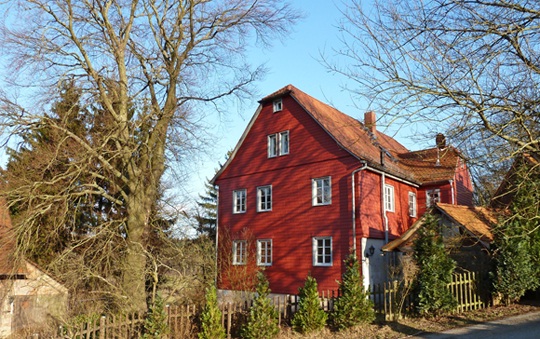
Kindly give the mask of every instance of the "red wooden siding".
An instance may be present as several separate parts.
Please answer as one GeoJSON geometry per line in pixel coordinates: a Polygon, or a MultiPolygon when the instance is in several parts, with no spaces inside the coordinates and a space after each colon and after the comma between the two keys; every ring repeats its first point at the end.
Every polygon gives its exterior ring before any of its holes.
{"type": "MultiPolygon", "coordinates": [[[[256,239],[273,239],[273,265],[265,268],[272,291],[278,293],[296,293],[309,273],[316,278],[321,289],[337,289],[337,282],[344,270],[342,264],[352,247],[351,173],[362,164],[340,147],[291,97],[283,97],[283,111],[273,113],[271,102],[264,106],[233,160],[216,182],[220,190],[219,221],[220,229],[228,229],[233,238],[240,237],[243,229],[249,229],[252,240],[251,246],[256,246],[256,239]],[[333,243],[333,263],[331,267],[313,266],[312,239],[331,235],[333,243]],[[332,204],[325,206],[312,206],[312,179],[330,175],[332,184],[332,204]],[[290,134],[290,154],[273,158],[267,158],[267,135],[287,130],[290,134]],[[272,185],[272,212],[257,212],[257,186],[272,185]],[[233,215],[233,190],[247,189],[246,213],[233,215]]],[[[356,175],[357,194],[363,198],[357,200],[357,246],[362,237],[384,238],[384,227],[381,211],[380,175],[369,171],[363,171],[356,175]]],[[[387,184],[394,185],[396,212],[388,212],[390,233],[396,237],[407,228],[400,220],[408,220],[408,192],[413,189],[402,183],[386,179],[387,184]]],[[[220,288],[226,289],[231,287],[226,277],[222,277],[220,288]]],[[[223,257],[230,258],[232,253],[221,253],[223,257]]],[[[358,254],[363,252],[358,247],[358,254]]]]}

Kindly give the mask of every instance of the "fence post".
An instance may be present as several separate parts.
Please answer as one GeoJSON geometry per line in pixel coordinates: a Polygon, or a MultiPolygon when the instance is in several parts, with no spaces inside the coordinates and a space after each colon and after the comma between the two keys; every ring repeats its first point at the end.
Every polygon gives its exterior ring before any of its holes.
{"type": "Polygon", "coordinates": [[[101,316],[100,318],[99,325],[99,339],[105,339],[106,323],[106,318],[105,316],[101,316]]]}
{"type": "Polygon", "coordinates": [[[231,326],[232,320],[232,310],[231,306],[232,306],[230,302],[228,302],[227,305],[227,338],[231,339],[231,330],[232,324],[231,326]]]}

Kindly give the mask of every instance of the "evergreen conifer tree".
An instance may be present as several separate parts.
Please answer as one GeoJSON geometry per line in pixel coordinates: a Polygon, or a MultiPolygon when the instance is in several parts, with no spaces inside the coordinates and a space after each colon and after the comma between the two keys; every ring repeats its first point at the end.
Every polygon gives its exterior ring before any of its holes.
{"type": "Polygon", "coordinates": [[[199,200],[196,202],[199,208],[195,217],[197,223],[196,227],[199,234],[206,234],[211,239],[215,239],[216,233],[217,211],[217,203],[218,195],[217,188],[213,185],[212,185],[208,179],[205,185],[205,191],[204,195],[199,194],[199,200]]]}
{"type": "Polygon", "coordinates": [[[343,275],[342,280],[339,284],[339,288],[340,294],[334,304],[334,308],[332,314],[332,321],[333,325],[336,329],[340,330],[364,323],[371,323],[375,318],[373,303],[369,298],[369,294],[363,287],[359,263],[355,256],[351,254],[345,261],[347,269],[343,275]]]}
{"type": "Polygon", "coordinates": [[[456,263],[449,257],[439,230],[438,218],[430,214],[426,214],[424,224],[419,230],[418,235],[413,245],[414,251],[414,258],[418,267],[418,274],[416,280],[417,302],[417,311],[423,315],[435,315],[439,313],[452,310],[456,304],[456,300],[446,286],[451,282],[456,263]]]}
{"type": "Polygon", "coordinates": [[[276,310],[268,296],[270,292],[269,283],[263,272],[258,272],[257,275],[258,282],[256,288],[256,296],[248,316],[248,320],[246,324],[242,329],[242,338],[249,339],[269,339],[277,336],[280,330],[277,319],[278,315],[276,310]]]}
{"type": "Polygon", "coordinates": [[[148,313],[144,323],[144,332],[143,339],[159,339],[164,337],[168,335],[170,331],[167,322],[167,315],[165,312],[162,297],[158,294],[155,299],[153,305],[151,305],[148,313]]]}
{"type": "Polygon", "coordinates": [[[299,288],[299,296],[298,309],[293,318],[292,323],[294,330],[303,333],[305,333],[322,329],[326,324],[327,318],[327,314],[320,306],[320,301],[318,292],[316,279],[309,275],[306,279],[304,286],[299,288]]]}
{"type": "Polygon", "coordinates": [[[221,324],[221,319],[222,315],[221,311],[218,306],[217,299],[217,292],[215,286],[211,286],[211,287],[207,289],[206,298],[206,303],[203,309],[201,316],[201,330],[197,337],[200,339],[218,339],[225,338],[226,336],[225,330],[221,324]]]}

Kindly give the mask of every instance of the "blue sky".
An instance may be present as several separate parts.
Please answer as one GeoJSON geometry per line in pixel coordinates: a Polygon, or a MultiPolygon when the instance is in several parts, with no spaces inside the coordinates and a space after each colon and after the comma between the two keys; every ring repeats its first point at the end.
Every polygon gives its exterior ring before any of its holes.
{"type": "MultiPolygon", "coordinates": [[[[198,193],[204,193],[204,182],[213,176],[218,164],[224,162],[224,156],[227,151],[234,148],[258,106],[257,100],[287,85],[291,84],[310,95],[324,102],[328,103],[345,113],[362,121],[364,112],[368,110],[368,103],[357,97],[351,97],[350,93],[342,89],[347,82],[344,77],[330,73],[320,61],[322,51],[327,56],[332,58],[334,49],[340,48],[338,23],[342,16],[340,9],[344,7],[340,1],[336,2],[328,0],[293,0],[293,6],[305,12],[305,18],[298,23],[292,32],[282,43],[278,42],[270,49],[253,49],[247,57],[253,65],[265,64],[269,71],[264,80],[256,84],[256,88],[261,95],[250,102],[243,103],[242,108],[231,111],[225,120],[216,125],[213,133],[217,140],[210,156],[200,161],[200,165],[192,177],[189,191],[196,197],[198,193]]],[[[405,129],[396,136],[397,140],[410,149],[418,149],[423,146],[409,144],[405,129]]],[[[377,126],[382,128],[381,123],[377,126]]]]}
{"type": "MultiPolygon", "coordinates": [[[[294,86],[316,98],[330,104],[347,114],[361,120],[365,111],[369,109],[367,103],[360,98],[352,98],[349,92],[342,89],[347,80],[343,77],[330,73],[320,61],[322,52],[331,59],[333,55],[333,49],[340,47],[339,38],[340,34],[337,25],[342,16],[340,9],[344,6],[340,0],[291,0],[293,6],[303,12],[305,16],[282,41],[278,41],[270,48],[252,48],[247,56],[248,61],[254,66],[264,64],[268,70],[266,77],[255,85],[259,95],[237,107],[231,107],[229,114],[218,119],[216,114],[209,112],[209,122],[213,127],[210,133],[216,139],[208,155],[200,154],[190,167],[191,175],[186,192],[195,198],[204,191],[204,182],[213,176],[216,168],[223,162],[226,152],[234,148],[258,106],[257,100],[289,84],[294,86]]],[[[396,138],[407,147],[417,149],[420,147],[407,145],[407,136],[396,138]]],[[[5,163],[5,155],[0,154],[0,162],[5,163]]]]}
{"type": "MultiPolygon", "coordinates": [[[[211,152],[212,156],[202,162],[198,172],[193,174],[191,191],[196,195],[204,191],[204,183],[207,177],[211,178],[219,162],[223,163],[226,152],[234,148],[258,106],[257,100],[287,85],[291,84],[310,95],[331,105],[356,118],[362,118],[364,111],[354,107],[354,102],[348,92],[342,90],[345,79],[336,75],[331,74],[320,62],[320,55],[324,50],[326,55],[332,55],[332,49],[339,46],[338,40],[339,32],[336,26],[341,16],[338,6],[342,7],[342,3],[326,0],[293,0],[293,6],[303,11],[306,17],[295,26],[292,33],[281,42],[276,42],[270,49],[252,49],[248,56],[248,60],[254,65],[265,64],[269,71],[263,81],[256,84],[256,89],[261,94],[250,102],[243,103],[242,107],[230,112],[229,116],[225,117],[226,122],[218,123],[213,133],[217,138],[217,144],[211,152]]],[[[356,101],[359,107],[368,107],[356,101]]]]}

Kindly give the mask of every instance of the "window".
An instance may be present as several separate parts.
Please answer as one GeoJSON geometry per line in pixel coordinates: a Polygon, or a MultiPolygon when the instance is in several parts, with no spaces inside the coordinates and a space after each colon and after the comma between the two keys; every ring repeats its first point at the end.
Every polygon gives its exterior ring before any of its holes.
{"type": "Polygon", "coordinates": [[[384,197],[385,211],[395,212],[394,195],[394,187],[390,185],[385,185],[384,188],[384,197]]]}
{"type": "Polygon", "coordinates": [[[258,212],[267,211],[271,211],[272,209],[272,187],[270,186],[263,186],[257,188],[257,197],[258,201],[257,206],[257,210],[258,212]]]}
{"type": "Polygon", "coordinates": [[[289,131],[279,132],[279,146],[280,144],[279,151],[279,155],[284,155],[289,154],[289,131]]]}
{"type": "Polygon", "coordinates": [[[277,134],[273,134],[268,136],[268,158],[275,157],[278,155],[278,151],[277,134]]]}
{"type": "Polygon", "coordinates": [[[246,211],[246,191],[247,190],[243,189],[241,190],[237,190],[233,191],[233,213],[245,213],[246,211]]]}
{"type": "Polygon", "coordinates": [[[332,237],[313,237],[313,266],[332,266],[332,237]]]}
{"type": "Polygon", "coordinates": [[[271,266],[272,264],[272,240],[270,239],[265,239],[263,240],[258,240],[257,243],[257,264],[260,266],[271,266]]]}
{"type": "Polygon", "coordinates": [[[283,111],[282,110],[283,106],[281,97],[280,98],[273,101],[273,112],[283,111]]]}
{"type": "Polygon", "coordinates": [[[267,141],[268,147],[268,157],[270,158],[289,154],[289,131],[284,131],[279,133],[268,135],[267,141]]]}
{"type": "Polygon", "coordinates": [[[428,208],[432,206],[436,203],[441,201],[440,198],[440,189],[434,189],[432,190],[427,190],[426,193],[426,207],[428,207],[428,208]]]}
{"type": "Polygon", "coordinates": [[[312,179],[312,202],[313,206],[324,205],[331,204],[331,178],[329,177],[320,178],[312,179]]]}
{"type": "Polygon", "coordinates": [[[416,194],[413,192],[409,192],[408,197],[409,215],[411,217],[416,217],[417,215],[417,211],[416,194]]]}
{"type": "Polygon", "coordinates": [[[247,261],[247,244],[246,240],[234,240],[233,243],[233,265],[245,265],[247,261]]]}

